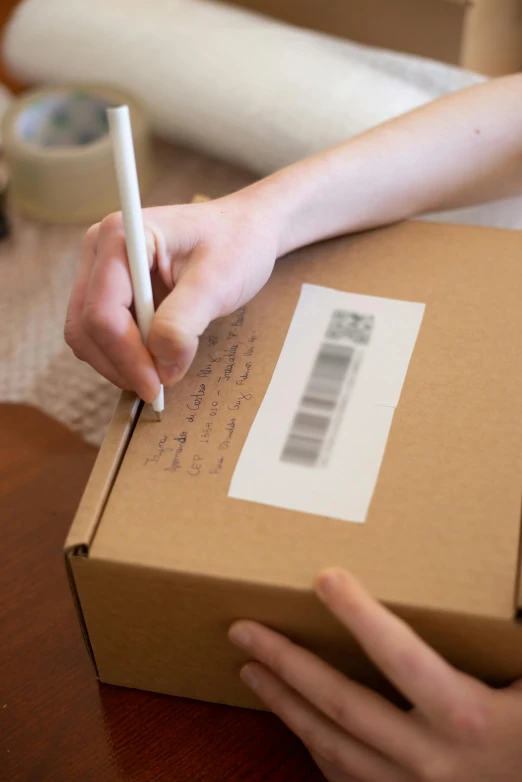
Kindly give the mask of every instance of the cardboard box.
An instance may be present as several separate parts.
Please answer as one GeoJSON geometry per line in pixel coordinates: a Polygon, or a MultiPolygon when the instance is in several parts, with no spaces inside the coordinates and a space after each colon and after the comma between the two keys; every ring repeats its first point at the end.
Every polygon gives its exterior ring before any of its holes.
{"type": "Polygon", "coordinates": [[[293,24],[344,37],[362,43],[415,54],[453,64],[492,76],[519,71],[522,64],[522,0],[397,0],[226,0],[293,24]]]}
{"type": "Polygon", "coordinates": [[[503,683],[522,676],[522,639],[519,553],[522,483],[522,237],[519,233],[414,222],[310,247],[278,262],[269,284],[245,309],[213,325],[202,338],[200,352],[187,379],[168,393],[163,423],[157,424],[150,409],[124,393],[92,474],[66,544],[66,562],[82,628],[101,681],[240,706],[259,705],[237,680],[241,655],[226,641],[227,626],[239,617],[258,619],[289,635],[361,681],[383,686],[370,664],[314,596],[310,584],[319,569],[336,563],[349,569],[455,665],[490,682],[503,683]],[[354,350],[377,350],[372,360],[365,354],[334,432],[340,433],[354,410],[350,427],[365,423],[358,435],[340,437],[330,452],[331,465],[343,450],[341,491],[310,493],[310,485],[330,475],[330,466],[312,466],[305,448],[303,465],[285,463],[281,448],[294,430],[296,407],[311,390],[303,381],[317,366],[311,344],[324,329],[321,297],[336,297],[332,290],[349,292],[393,313],[363,321],[341,320],[329,325],[328,340],[350,339],[354,350]],[[303,512],[276,505],[349,498],[352,491],[357,522],[344,520],[335,505],[325,504],[325,513],[303,512]],[[392,422],[384,453],[370,454],[375,421],[385,421],[392,422]],[[276,486],[266,455],[274,446],[281,455],[282,480],[276,486]],[[401,360],[404,368],[415,344],[403,387],[385,388],[401,360]],[[316,305],[298,306],[303,282],[316,305]],[[298,496],[279,500],[277,492],[286,493],[297,475],[298,496]],[[265,503],[235,497],[267,491],[265,503]],[[399,336],[402,314],[416,333],[399,336]],[[366,478],[373,470],[377,479],[368,496],[366,478]],[[357,500],[359,490],[366,492],[369,508],[357,500]],[[305,319],[305,328],[293,317],[297,307],[305,319]],[[425,304],[419,332],[419,308],[425,304]]]}

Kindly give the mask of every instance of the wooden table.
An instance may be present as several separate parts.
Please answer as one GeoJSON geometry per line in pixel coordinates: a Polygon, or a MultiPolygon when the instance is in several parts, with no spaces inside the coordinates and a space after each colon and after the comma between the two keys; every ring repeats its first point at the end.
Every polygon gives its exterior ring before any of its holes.
{"type": "Polygon", "coordinates": [[[37,411],[23,406],[0,405],[0,521],[1,527],[0,612],[0,782],[152,782],[163,780],[170,782],[317,782],[322,779],[299,743],[270,715],[193,702],[98,684],[85,651],[70,595],[62,559],[62,543],[97,453],[76,436],[37,411]]]}

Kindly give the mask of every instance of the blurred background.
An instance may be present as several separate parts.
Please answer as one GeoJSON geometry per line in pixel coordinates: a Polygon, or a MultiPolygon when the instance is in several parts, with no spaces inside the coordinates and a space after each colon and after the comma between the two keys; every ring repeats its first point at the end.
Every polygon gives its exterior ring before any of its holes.
{"type": "MultiPolygon", "coordinates": [[[[70,354],[63,342],[62,329],[68,296],[76,270],[81,238],[87,226],[119,207],[104,115],[106,106],[131,102],[143,202],[147,205],[190,201],[197,191],[215,197],[448,92],[519,69],[522,61],[522,0],[255,0],[18,0],[1,0],[0,102],[3,182],[2,242],[0,246],[0,315],[11,327],[0,336],[0,402],[25,402],[37,407],[99,445],[116,398],[116,390],[70,354]]],[[[445,219],[513,227],[514,210],[506,208],[447,215],[445,219]]]]}
{"type": "MultiPolygon", "coordinates": [[[[106,107],[126,103],[130,104],[143,205],[188,202],[199,192],[216,198],[275,170],[445,94],[520,69],[522,61],[522,0],[230,0],[0,0],[0,113],[1,124],[0,317],[10,327],[0,332],[0,403],[26,403],[38,408],[97,446],[101,443],[118,391],[75,358],[64,343],[62,332],[68,297],[76,274],[81,239],[87,227],[120,208],[106,126],[106,107]]],[[[443,219],[501,227],[519,227],[520,203],[516,202],[444,214],[443,219]]]]}
{"type": "MultiPolygon", "coordinates": [[[[366,44],[424,56],[492,75],[499,75],[519,69],[522,62],[522,10],[518,0],[383,0],[233,0],[237,5],[272,16],[295,25],[300,25],[333,35],[338,35],[366,44]]],[[[0,23],[3,27],[11,12],[21,0],[0,0],[0,23]]],[[[2,64],[2,81],[15,89],[21,87],[2,64]]]]}

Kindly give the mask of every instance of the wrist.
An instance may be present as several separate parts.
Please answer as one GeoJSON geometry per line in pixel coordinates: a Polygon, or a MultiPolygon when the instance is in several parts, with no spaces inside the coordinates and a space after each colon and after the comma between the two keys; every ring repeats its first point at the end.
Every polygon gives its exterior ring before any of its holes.
{"type": "Polygon", "coordinates": [[[277,235],[278,257],[310,244],[365,228],[374,223],[375,216],[371,198],[364,199],[368,188],[364,168],[352,142],[342,151],[338,148],[333,148],[281,170],[255,183],[237,195],[243,198],[250,199],[272,224],[277,235]]]}
{"type": "Polygon", "coordinates": [[[301,178],[296,170],[301,163],[288,169],[284,169],[256,182],[231,196],[236,202],[240,204],[241,210],[257,216],[257,220],[274,240],[277,258],[283,256],[317,239],[313,235],[305,236],[298,230],[307,209],[306,194],[300,182],[301,178]]]}

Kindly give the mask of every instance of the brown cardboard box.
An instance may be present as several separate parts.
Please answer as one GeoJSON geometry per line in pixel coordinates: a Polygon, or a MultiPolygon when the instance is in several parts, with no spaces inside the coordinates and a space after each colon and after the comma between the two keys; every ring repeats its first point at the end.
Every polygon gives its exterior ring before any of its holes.
{"type": "MultiPolygon", "coordinates": [[[[268,286],[242,311],[213,325],[202,339],[200,352],[187,379],[168,393],[164,422],[157,424],[150,409],[124,393],[66,543],[66,561],[82,627],[100,679],[114,684],[239,705],[257,705],[237,679],[241,655],[228,644],[225,631],[236,617],[258,619],[282,631],[357,678],[379,686],[380,681],[365,658],[314,597],[310,586],[318,569],[335,563],[349,568],[456,666],[497,684],[522,676],[522,626],[518,621],[520,516],[522,488],[522,236],[517,232],[411,223],[311,247],[279,262],[268,286]],[[426,304],[424,314],[365,522],[357,523],[228,497],[232,476],[276,367],[304,282],[359,294],[426,304]]],[[[289,423],[295,410],[287,409],[282,396],[279,407],[289,423]]],[[[265,441],[279,436],[275,428],[265,428],[265,441]]],[[[302,467],[302,486],[309,482],[310,468],[302,467]]],[[[297,383],[297,374],[288,376],[289,393],[297,383]]],[[[317,311],[309,309],[310,331],[317,311]]],[[[255,479],[266,481],[262,465],[255,479]]],[[[308,327],[302,331],[302,345],[308,340],[308,327]]]]}
{"type": "Polygon", "coordinates": [[[492,76],[518,71],[522,65],[522,0],[397,0],[227,0],[256,11],[276,17],[293,24],[344,37],[362,43],[410,53],[454,64],[492,76]]]}

